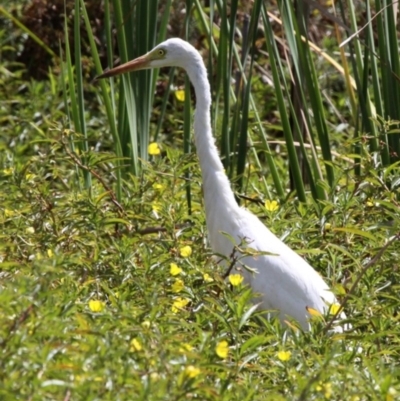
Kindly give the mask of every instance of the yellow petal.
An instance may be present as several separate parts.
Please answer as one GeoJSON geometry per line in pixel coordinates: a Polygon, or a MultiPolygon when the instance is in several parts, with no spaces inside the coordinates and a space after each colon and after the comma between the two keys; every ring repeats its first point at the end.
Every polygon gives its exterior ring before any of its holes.
{"type": "Polygon", "coordinates": [[[3,170],[3,175],[8,176],[12,175],[14,171],[14,168],[12,167],[4,169],[3,170]]]}
{"type": "Polygon", "coordinates": [[[265,207],[267,211],[273,212],[279,209],[279,205],[277,201],[275,200],[266,200],[265,203],[265,207]]]}
{"type": "Polygon", "coordinates": [[[178,101],[183,102],[184,102],[185,98],[185,91],[183,90],[176,90],[175,92],[175,96],[178,101]]]}
{"type": "Polygon", "coordinates": [[[142,322],[141,325],[143,328],[147,329],[149,328],[151,324],[150,321],[146,320],[142,322]]]}
{"type": "Polygon", "coordinates": [[[277,356],[279,360],[284,362],[289,360],[291,357],[291,352],[289,351],[279,351],[277,355],[277,356]]]}
{"type": "Polygon", "coordinates": [[[184,298],[179,297],[175,299],[171,308],[171,309],[173,313],[177,313],[185,307],[189,302],[189,300],[184,298]]]}
{"type": "Polygon", "coordinates": [[[11,217],[17,214],[17,213],[12,210],[6,208],[5,210],[4,208],[4,213],[5,217],[11,217]]]}
{"type": "Polygon", "coordinates": [[[329,310],[329,314],[334,315],[339,312],[340,308],[340,304],[334,303],[336,304],[331,304],[329,310]]]}
{"type": "Polygon", "coordinates": [[[256,165],[255,167],[252,163],[248,163],[247,166],[249,170],[250,174],[251,173],[257,170],[256,165]]]}
{"type": "Polygon", "coordinates": [[[227,358],[229,351],[229,346],[227,341],[224,340],[220,342],[217,345],[215,350],[217,355],[221,358],[223,359],[227,358]]]}
{"type": "Polygon", "coordinates": [[[182,353],[186,353],[185,352],[189,351],[189,352],[193,350],[193,346],[187,343],[182,343],[180,349],[179,347],[179,351],[182,353]]]}
{"type": "Polygon", "coordinates": [[[131,340],[130,345],[130,351],[133,352],[138,352],[142,350],[143,348],[141,344],[138,339],[135,338],[131,340]]]}
{"type": "Polygon", "coordinates": [[[148,153],[153,156],[158,155],[162,152],[161,151],[158,144],[155,142],[148,144],[148,153]]]}
{"type": "Polygon", "coordinates": [[[332,393],[332,384],[330,383],[326,383],[324,387],[324,395],[326,399],[329,399],[331,397],[332,393]]]}
{"type": "Polygon", "coordinates": [[[159,375],[158,372],[152,372],[151,371],[150,376],[153,381],[157,381],[159,379],[159,375]]]}
{"type": "Polygon", "coordinates": [[[170,263],[170,274],[173,276],[179,275],[182,271],[182,270],[178,265],[174,263],[170,263]]]}
{"type": "Polygon", "coordinates": [[[190,257],[192,253],[192,249],[191,247],[187,245],[187,246],[182,247],[180,250],[180,255],[185,258],[188,257],[190,257]]]}
{"type": "Polygon", "coordinates": [[[204,275],[203,273],[203,278],[205,282],[210,282],[214,281],[212,277],[207,273],[205,273],[204,275]]]}
{"type": "Polygon", "coordinates": [[[242,276],[239,274],[231,274],[229,277],[229,281],[232,285],[233,286],[237,286],[241,284],[243,280],[243,276],[242,276]]]}
{"type": "Polygon", "coordinates": [[[92,312],[97,313],[103,311],[105,306],[103,302],[99,300],[90,300],[89,303],[89,308],[92,312]]]}
{"type": "Polygon", "coordinates": [[[183,280],[179,279],[176,279],[172,286],[172,291],[176,293],[180,292],[184,288],[184,284],[183,280]]]}
{"type": "Polygon", "coordinates": [[[192,366],[194,365],[190,365],[185,368],[185,373],[189,378],[193,378],[197,376],[201,373],[201,370],[199,368],[192,366]]]}
{"type": "Polygon", "coordinates": [[[160,211],[162,206],[160,202],[153,202],[152,204],[152,208],[154,212],[158,212],[160,211]]]}

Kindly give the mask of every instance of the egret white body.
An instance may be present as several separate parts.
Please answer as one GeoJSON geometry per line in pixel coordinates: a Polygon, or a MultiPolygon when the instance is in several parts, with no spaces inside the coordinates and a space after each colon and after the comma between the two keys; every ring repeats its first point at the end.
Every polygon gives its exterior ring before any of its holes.
{"type": "Polygon", "coordinates": [[[252,250],[271,253],[270,255],[242,256],[233,272],[242,274],[245,280],[259,297],[261,309],[277,311],[282,322],[292,318],[299,322],[303,330],[308,330],[310,315],[307,310],[308,306],[325,315],[330,305],[336,303],[335,297],[319,274],[302,258],[277,237],[251,212],[238,206],[218,153],[212,133],[210,119],[211,95],[207,72],[202,57],[194,47],[181,39],[174,38],[165,41],[143,56],[107,71],[97,78],[103,78],[135,70],[173,66],[185,69],[193,85],[196,95],[196,108],[194,120],[194,136],[203,179],[204,200],[209,241],[214,252],[228,258],[232,253],[234,245],[224,233],[228,233],[240,245],[245,241],[252,250]],[[254,272],[244,269],[243,264],[251,268],[254,272]]]}

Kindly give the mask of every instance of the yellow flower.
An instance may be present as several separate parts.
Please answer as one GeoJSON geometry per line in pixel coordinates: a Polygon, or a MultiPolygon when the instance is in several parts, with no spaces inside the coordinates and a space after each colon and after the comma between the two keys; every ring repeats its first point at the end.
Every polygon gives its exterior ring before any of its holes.
{"type": "Polygon", "coordinates": [[[158,144],[155,142],[148,144],[148,151],[149,155],[155,156],[160,154],[161,152],[161,151],[158,144]]]}
{"type": "Polygon", "coordinates": [[[174,263],[170,263],[170,274],[173,276],[179,275],[182,271],[182,270],[178,265],[174,263]]]}
{"type": "Polygon", "coordinates": [[[13,171],[14,173],[14,168],[12,167],[4,169],[3,168],[3,173],[5,176],[9,176],[12,175],[13,171]]]}
{"type": "Polygon", "coordinates": [[[35,174],[28,173],[25,175],[25,179],[28,181],[33,181],[36,176],[35,174]]]}
{"type": "Polygon", "coordinates": [[[228,342],[224,340],[220,342],[217,345],[215,350],[217,355],[221,358],[223,359],[227,358],[229,351],[229,349],[228,342]]]}
{"type": "Polygon", "coordinates": [[[159,183],[155,183],[152,185],[153,189],[157,190],[161,190],[164,189],[164,185],[159,183]]]}
{"type": "Polygon", "coordinates": [[[147,329],[149,328],[151,324],[150,321],[146,320],[142,322],[141,325],[143,328],[147,329]]]}
{"type": "Polygon", "coordinates": [[[176,90],[175,92],[175,96],[178,101],[183,102],[184,102],[185,98],[185,91],[183,90],[176,90]]]}
{"type": "Polygon", "coordinates": [[[158,212],[160,211],[162,206],[160,202],[153,202],[152,204],[152,208],[154,212],[158,212]]]}
{"type": "Polygon", "coordinates": [[[11,217],[17,214],[15,211],[8,209],[4,209],[4,213],[5,217],[11,217]]]}
{"type": "Polygon", "coordinates": [[[177,313],[185,307],[189,302],[189,299],[179,297],[175,299],[171,308],[171,309],[173,313],[177,313]]]}
{"type": "Polygon", "coordinates": [[[212,277],[207,273],[205,273],[204,275],[203,273],[203,278],[205,282],[210,282],[214,281],[212,277]]]}
{"type": "Polygon", "coordinates": [[[180,292],[184,288],[184,284],[183,280],[179,279],[176,279],[176,280],[172,286],[172,291],[176,293],[180,292]]]}
{"type": "Polygon", "coordinates": [[[368,199],[366,203],[367,206],[369,207],[373,207],[374,205],[373,201],[370,199],[368,199]]]}
{"type": "Polygon", "coordinates": [[[257,170],[257,169],[252,163],[248,163],[247,166],[248,168],[250,173],[251,173],[257,170]]]}
{"type": "Polygon", "coordinates": [[[187,245],[188,246],[183,246],[180,250],[180,255],[185,258],[188,257],[190,257],[192,253],[192,249],[191,247],[187,245]]]}
{"type": "Polygon", "coordinates": [[[138,339],[135,338],[131,340],[130,345],[130,351],[133,352],[138,352],[142,350],[143,348],[141,344],[138,339]]]}
{"type": "Polygon", "coordinates": [[[51,258],[55,255],[54,254],[51,249],[48,249],[47,251],[47,255],[50,259],[51,258]]]}
{"type": "Polygon", "coordinates": [[[159,379],[159,374],[156,372],[152,372],[150,375],[151,379],[155,381],[159,379]]]}
{"type": "Polygon", "coordinates": [[[96,313],[101,312],[103,311],[105,306],[103,302],[99,300],[90,300],[89,303],[89,308],[91,311],[96,313]]]}
{"type": "Polygon", "coordinates": [[[327,399],[331,397],[332,393],[332,385],[331,383],[327,383],[325,384],[324,395],[326,399],[327,397],[327,399]]]}
{"type": "Polygon", "coordinates": [[[189,378],[193,378],[197,376],[201,373],[200,369],[193,366],[194,365],[190,365],[185,368],[185,373],[189,378]]]}
{"type": "Polygon", "coordinates": [[[331,229],[331,224],[329,223],[325,223],[324,228],[326,231],[331,229]]]}
{"type": "Polygon", "coordinates": [[[334,303],[336,304],[331,304],[329,310],[329,314],[334,315],[340,310],[340,304],[334,303]]]}
{"type": "Polygon", "coordinates": [[[269,201],[271,200],[266,200],[265,203],[265,207],[267,211],[272,212],[273,212],[279,209],[279,205],[277,201],[275,200],[269,201]]]}
{"type": "Polygon", "coordinates": [[[319,392],[323,392],[326,399],[328,399],[331,397],[332,393],[332,384],[330,383],[326,383],[324,384],[320,382],[316,387],[316,390],[319,392]]]}
{"type": "Polygon", "coordinates": [[[27,227],[25,230],[26,234],[34,234],[35,232],[35,231],[34,227],[27,227]]]}
{"type": "Polygon", "coordinates": [[[291,357],[291,352],[289,351],[279,351],[277,355],[277,356],[279,360],[284,362],[288,361],[291,357]]]}
{"type": "Polygon", "coordinates": [[[231,274],[229,277],[229,281],[232,285],[233,286],[237,286],[241,284],[243,280],[243,276],[242,276],[239,274],[231,274]]]}
{"type": "Polygon", "coordinates": [[[184,353],[188,351],[189,351],[189,352],[193,350],[193,346],[187,343],[182,343],[180,349],[179,347],[179,352],[184,353]]]}

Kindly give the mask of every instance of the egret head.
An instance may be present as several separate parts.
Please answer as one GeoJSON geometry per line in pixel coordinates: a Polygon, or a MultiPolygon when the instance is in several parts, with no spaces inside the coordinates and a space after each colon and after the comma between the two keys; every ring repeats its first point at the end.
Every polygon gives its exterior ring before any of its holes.
{"type": "Polygon", "coordinates": [[[175,66],[185,68],[189,61],[193,62],[193,54],[198,54],[190,44],[178,38],[171,38],[161,43],[146,54],[133,60],[106,71],[95,79],[105,78],[124,73],[146,69],[155,68],[159,68],[169,66],[175,66]]]}

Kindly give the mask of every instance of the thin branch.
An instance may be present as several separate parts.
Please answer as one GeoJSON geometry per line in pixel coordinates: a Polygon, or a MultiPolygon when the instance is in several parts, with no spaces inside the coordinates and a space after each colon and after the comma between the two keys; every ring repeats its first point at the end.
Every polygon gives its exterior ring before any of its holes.
{"type": "Polygon", "coordinates": [[[353,33],[345,40],[340,44],[339,43],[339,48],[343,47],[355,37],[358,37],[359,33],[363,31],[368,25],[372,23],[372,21],[388,8],[393,6],[396,3],[398,3],[398,1],[395,1],[385,6],[380,10],[363,26],[357,31],[353,33]]]}
{"type": "Polygon", "coordinates": [[[94,170],[90,167],[83,164],[79,157],[70,150],[68,145],[65,141],[65,136],[62,136],[61,142],[67,154],[76,164],[80,169],[87,171],[93,175],[101,184],[108,194],[111,201],[117,208],[122,215],[126,214],[125,213],[124,209],[117,199],[114,192],[107,184],[103,178],[94,170]]]}
{"type": "Polygon", "coordinates": [[[223,277],[224,280],[228,277],[233,268],[236,264],[238,260],[238,257],[236,256],[237,248],[238,247],[234,246],[230,255],[229,258],[231,261],[231,262],[227,270],[222,277],[223,277]]]}
{"type": "Polygon", "coordinates": [[[5,348],[5,347],[10,339],[14,333],[29,317],[33,311],[34,309],[34,304],[32,304],[26,308],[19,316],[14,319],[9,328],[6,337],[1,341],[0,342],[0,347],[5,348]]]}
{"type": "MultiPolygon", "coordinates": [[[[167,231],[167,228],[162,226],[157,226],[153,227],[149,227],[139,230],[138,230],[135,232],[141,235],[152,234],[154,233],[165,232],[167,231]]],[[[185,228],[187,228],[191,226],[191,223],[184,223],[180,224],[176,224],[174,227],[175,230],[185,228]]]]}

